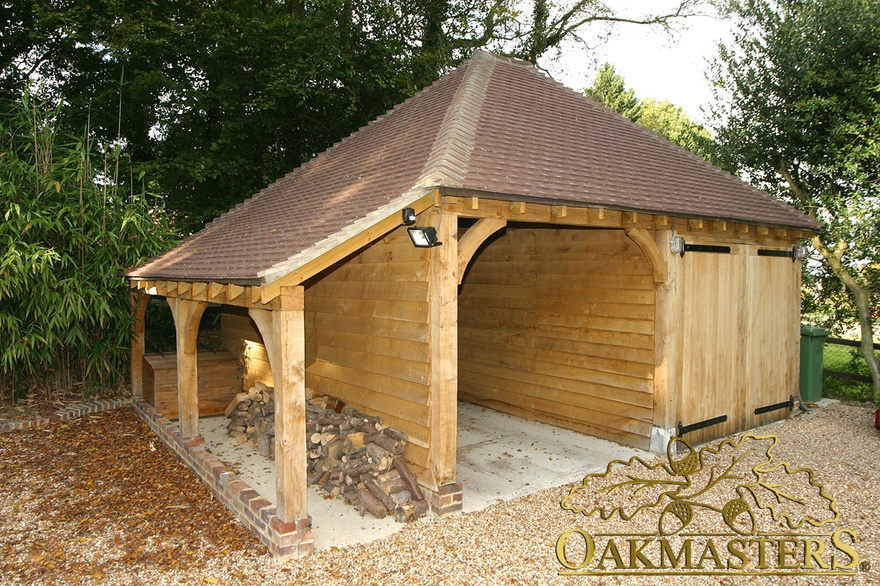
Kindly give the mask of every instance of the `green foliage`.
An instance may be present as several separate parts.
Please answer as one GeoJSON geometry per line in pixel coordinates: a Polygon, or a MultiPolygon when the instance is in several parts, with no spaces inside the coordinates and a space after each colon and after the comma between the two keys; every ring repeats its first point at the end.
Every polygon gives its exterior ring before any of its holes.
{"type": "Polygon", "coordinates": [[[589,97],[635,122],[638,122],[641,114],[642,106],[633,89],[627,89],[624,78],[616,73],[615,67],[606,61],[600,68],[592,86],[583,91],[589,97]]]}
{"type": "Polygon", "coordinates": [[[637,123],[678,145],[717,165],[724,163],[717,158],[714,147],[714,140],[710,131],[700,124],[691,121],[681,108],[665,100],[659,101],[648,98],[641,101],[641,112],[637,123]]]}
{"type": "MultiPolygon", "coordinates": [[[[823,323],[838,334],[858,322],[862,339],[871,340],[880,302],[880,164],[880,4],[874,0],[747,0],[731,3],[739,25],[733,46],[721,46],[714,77],[720,94],[733,98],[715,109],[716,134],[722,156],[758,186],[823,221],[826,229],[812,242],[822,257],[806,263],[804,313],[824,315],[823,323]]],[[[878,402],[880,398],[880,365],[865,351],[878,402]]]]}
{"type": "MultiPolygon", "coordinates": [[[[0,57],[0,104],[14,102],[27,88],[51,102],[65,105],[58,122],[77,132],[88,123],[97,139],[115,141],[121,127],[135,170],[149,173],[151,191],[165,195],[183,232],[199,229],[203,223],[238,203],[430,83],[481,46],[534,60],[567,39],[575,38],[595,23],[614,23],[619,17],[604,3],[591,0],[535,1],[533,11],[512,0],[323,0],[302,1],[180,0],[95,0],[86,3],[14,0],[7,3],[0,57]]],[[[683,0],[667,14],[651,14],[628,20],[664,26],[689,13],[703,0],[683,0]]]]}
{"type": "Polygon", "coordinates": [[[0,227],[0,354],[0,397],[10,389],[39,386],[69,390],[75,385],[114,385],[122,379],[127,363],[131,326],[128,290],[119,272],[157,253],[170,244],[171,229],[155,198],[118,189],[118,176],[127,172],[121,146],[109,145],[102,150],[85,138],[67,136],[57,131],[57,113],[26,101],[0,121],[0,199],[4,202],[0,227]]]}
{"type": "Polygon", "coordinates": [[[681,108],[667,101],[657,101],[652,99],[638,100],[633,89],[627,88],[623,77],[616,73],[614,66],[607,62],[602,65],[592,86],[583,91],[586,95],[653,132],[715,164],[722,163],[715,154],[714,141],[710,132],[703,126],[691,121],[681,108]]]}

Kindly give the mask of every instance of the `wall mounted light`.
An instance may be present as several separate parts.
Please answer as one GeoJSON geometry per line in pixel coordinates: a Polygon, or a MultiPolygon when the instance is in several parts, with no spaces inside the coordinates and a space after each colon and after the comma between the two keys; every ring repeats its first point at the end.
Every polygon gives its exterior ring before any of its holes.
{"type": "Polygon", "coordinates": [[[414,209],[407,207],[402,210],[402,221],[403,225],[408,226],[416,224],[416,214],[414,209]]]}
{"type": "Polygon", "coordinates": [[[683,257],[685,253],[685,242],[684,237],[677,235],[673,234],[669,242],[672,254],[679,254],[683,257]]]}
{"type": "Polygon", "coordinates": [[[799,246],[793,246],[791,254],[792,254],[792,260],[794,261],[806,259],[809,253],[809,247],[803,244],[799,246]]]}
{"type": "Polygon", "coordinates": [[[408,230],[409,235],[415,247],[433,247],[442,245],[442,242],[438,241],[435,227],[410,227],[408,230]]]}

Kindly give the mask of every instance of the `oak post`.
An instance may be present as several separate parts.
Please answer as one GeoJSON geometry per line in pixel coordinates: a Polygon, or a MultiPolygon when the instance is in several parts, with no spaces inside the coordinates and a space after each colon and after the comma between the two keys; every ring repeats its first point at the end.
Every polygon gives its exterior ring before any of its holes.
{"type": "Polygon", "coordinates": [[[176,329],[179,423],[181,438],[191,438],[199,435],[199,415],[198,394],[197,353],[199,324],[204,310],[209,306],[207,302],[168,297],[168,302],[172,312],[176,329]]]}
{"type": "Polygon", "coordinates": [[[662,281],[655,280],[655,365],[653,387],[653,423],[650,450],[656,452],[665,452],[668,441],[675,435],[674,431],[678,409],[675,399],[680,395],[682,383],[682,334],[680,324],[683,317],[682,289],[680,265],[681,258],[671,253],[669,241],[673,234],[673,230],[657,230],[654,235],[655,249],[658,256],[657,264],[663,268],[665,274],[662,281]]]}
{"type": "Polygon", "coordinates": [[[307,498],[305,416],[305,353],[304,290],[302,286],[282,287],[279,295],[280,309],[273,311],[251,308],[249,313],[260,331],[267,349],[275,386],[275,426],[276,512],[283,523],[295,522],[307,518],[307,498]]]}
{"type": "Polygon", "coordinates": [[[149,295],[139,290],[132,290],[130,296],[133,321],[132,330],[130,363],[132,398],[137,401],[143,397],[143,357],[145,353],[145,314],[149,299],[149,295]]]}
{"type": "Polygon", "coordinates": [[[456,216],[433,212],[429,222],[437,229],[438,239],[444,244],[429,250],[429,331],[431,367],[429,408],[430,436],[428,467],[438,486],[454,482],[456,477],[458,372],[458,298],[457,289],[459,280],[458,225],[456,216]]]}

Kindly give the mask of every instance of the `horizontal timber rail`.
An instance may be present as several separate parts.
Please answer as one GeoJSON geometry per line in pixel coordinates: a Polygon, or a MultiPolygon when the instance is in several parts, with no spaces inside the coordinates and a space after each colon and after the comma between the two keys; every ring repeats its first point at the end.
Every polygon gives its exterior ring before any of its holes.
{"type": "MultiPolygon", "coordinates": [[[[827,369],[823,369],[823,376],[833,378],[857,382],[871,383],[872,380],[870,376],[849,372],[827,369]]],[[[825,340],[826,352],[828,346],[844,346],[856,348],[861,348],[861,341],[857,340],[850,340],[830,337],[825,340]]],[[[873,347],[876,350],[880,350],[880,344],[874,342],[873,347]]]]}

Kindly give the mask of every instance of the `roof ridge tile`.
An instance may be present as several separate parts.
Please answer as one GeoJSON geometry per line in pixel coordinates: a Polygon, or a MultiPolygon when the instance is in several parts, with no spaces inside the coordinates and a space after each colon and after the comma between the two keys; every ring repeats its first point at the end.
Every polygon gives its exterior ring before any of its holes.
{"type": "Polygon", "coordinates": [[[475,145],[474,140],[488,85],[495,67],[495,56],[485,51],[478,51],[467,64],[464,77],[449,105],[418,184],[422,186],[441,186],[460,187],[467,173],[469,159],[475,145]]]}

